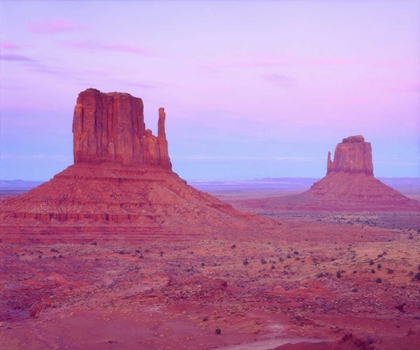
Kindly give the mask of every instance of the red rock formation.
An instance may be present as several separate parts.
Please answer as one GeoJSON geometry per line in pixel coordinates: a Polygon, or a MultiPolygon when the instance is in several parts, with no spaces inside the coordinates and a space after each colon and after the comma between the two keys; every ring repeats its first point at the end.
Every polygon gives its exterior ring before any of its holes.
{"type": "Polygon", "coordinates": [[[172,171],[165,131],[165,113],[163,108],[159,108],[158,137],[154,136],[144,123],[142,100],[125,93],[102,93],[95,89],[89,89],[79,94],[75,108],[73,125],[74,141],[74,164],[58,174],[51,180],[18,197],[6,199],[0,202],[0,226],[23,225],[51,226],[58,225],[62,231],[63,225],[78,227],[89,227],[93,225],[128,225],[142,228],[146,232],[154,232],[158,229],[184,231],[205,231],[217,229],[249,230],[251,222],[264,225],[264,220],[250,214],[240,213],[231,206],[207,194],[193,188],[172,171]]]}
{"type": "Polygon", "coordinates": [[[142,100],[125,93],[103,93],[95,89],[88,89],[79,94],[74,112],[73,126],[74,146],[74,162],[100,163],[104,162],[117,163],[125,165],[145,165],[160,166],[171,170],[171,165],[168,154],[168,146],[165,133],[165,115],[163,108],[159,109],[159,137],[153,136],[150,130],[145,129],[142,100]]]}
{"type": "Polygon", "coordinates": [[[364,137],[360,135],[352,136],[343,139],[342,143],[339,143],[336,148],[334,154],[334,161],[331,161],[331,153],[328,151],[327,170],[327,175],[332,172],[339,172],[341,171],[349,173],[363,173],[367,175],[373,175],[372,151],[371,144],[364,141],[364,137]]]}
{"type": "Polygon", "coordinates": [[[314,184],[305,194],[319,199],[345,201],[364,204],[384,206],[388,208],[406,208],[410,209],[418,208],[420,203],[414,200],[407,198],[397,191],[377,180],[373,175],[372,148],[370,143],[364,141],[364,137],[360,135],[344,138],[342,143],[338,144],[335,150],[334,157],[334,161],[330,160],[331,155],[329,151],[327,162],[327,176],[314,184]]]}
{"type": "Polygon", "coordinates": [[[415,212],[420,210],[420,202],[409,198],[381,182],[373,176],[372,149],[370,143],[364,141],[363,135],[346,137],[335,149],[334,162],[329,151],[327,161],[327,175],[312,185],[310,189],[300,194],[286,196],[230,201],[235,207],[247,210],[255,208],[267,210],[302,211],[334,211],[338,212],[347,211],[357,212],[366,211],[394,211],[415,212]]]}

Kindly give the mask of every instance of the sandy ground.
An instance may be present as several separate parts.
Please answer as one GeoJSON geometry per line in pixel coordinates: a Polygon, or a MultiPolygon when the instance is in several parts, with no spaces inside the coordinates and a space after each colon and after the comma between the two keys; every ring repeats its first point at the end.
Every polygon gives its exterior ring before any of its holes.
{"type": "Polygon", "coordinates": [[[401,349],[420,349],[420,213],[304,213],[271,212],[262,213],[284,223],[271,233],[257,235],[240,232],[235,236],[224,237],[223,230],[212,235],[166,236],[138,236],[127,234],[80,236],[30,234],[26,228],[21,235],[1,229],[0,238],[0,349],[275,349],[401,349]]]}

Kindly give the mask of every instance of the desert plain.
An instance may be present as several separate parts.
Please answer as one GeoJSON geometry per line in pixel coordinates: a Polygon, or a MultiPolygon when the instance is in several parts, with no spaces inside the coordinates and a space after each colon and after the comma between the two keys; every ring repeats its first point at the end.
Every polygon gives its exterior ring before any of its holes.
{"type": "MultiPolygon", "coordinates": [[[[199,227],[193,233],[160,232],[144,234],[138,229],[96,225],[89,233],[66,234],[66,228],[34,232],[24,227],[11,233],[1,230],[0,342],[5,349],[301,349],[419,349],[420,342],[420,214],[415,212],[307,212],[263,211],[255,209],[259,214],[282,222],[276,229],[254,232],[225,233],[223,227],[211,234],[202,233],[199,227]]],[[[204,184],[194,184],[226,201],[238,204],[242,200],[272,195],[286,195],[293,191],[292,183],[285,189],[268,189],[255,185],[204,184]]],[[[416,197],[415,189],[405,187],[406,194],[416,197]]]]}

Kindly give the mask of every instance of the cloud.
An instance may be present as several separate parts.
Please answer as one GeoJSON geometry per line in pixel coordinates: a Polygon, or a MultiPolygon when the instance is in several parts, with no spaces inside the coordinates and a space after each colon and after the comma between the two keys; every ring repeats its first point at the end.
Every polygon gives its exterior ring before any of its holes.
{"type": "Polygon", "coordinates": [[[3,61],[10,61],[27,62],[35,62],[35,60],[27,56],[16,54],[0,54],[0,60],[3,61]]]}
{"type": "Polygon", "coordinates": [[[63,46],[79,50],[90,51],[108,51],[128,53],[142,55],[150,55],[151,53],[150,51],[139,46],[135,45],[114,43],[108,43],[93,41],[62,41],[59,43],[63,46]]]}
{"type": "Polygon", "coordinates": [[[3,43],[0,43],[0,50],[13,50],[20,49],[20,47],[12,43],[5,42],[1,42],[3,43]]]}
{"type": "Polygon", "coordinates": [[[263,79],[268,82],[282,87],[289,87],[295,85],[296,83],[295,79],[289,76],[280,74],[267,74],[262,76],[263,79]]]}
{"type": "Polygon", "coordinates": [[[310,58],[306,59],[289,57],[256,57],[252,58],[245,58],[244,60],[240,60],[228,62],[215,62],[202,65],[202,68],[208,69],[223,68],[266,68],[284,66],[330,66],[338,66],[359,64],[362,63],[358,60],[340,57],[320,58],[310,58]]]}
{"type": "Polygon", "coordinates": [[[35,22],[28,24],[27,28],[30,32],[34,33],[43,34],[53,34],[63,32],[68,32],[79,31],[87,29],[88,27],[87,25],[83,25],[69,20],[47,20],[49,21],[35,22]]]}

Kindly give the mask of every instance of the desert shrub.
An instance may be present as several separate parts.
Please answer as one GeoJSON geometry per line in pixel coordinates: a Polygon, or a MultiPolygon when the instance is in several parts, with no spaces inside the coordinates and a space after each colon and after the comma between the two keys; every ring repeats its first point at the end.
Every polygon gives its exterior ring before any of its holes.
{"type": "Polygon", "coordinates": [[[201,264],[201,267],[204,267],[205,265],[205,263],[203,261],[201,264]]]}
{"type": "Polygon", "coordinates": [[[234,243],[231,247],[231,249],[235,249],[236,247],[236,245],[234,243]]]}
{"type": "Polygon", "coordinates": [[[299,255],[299,252],[298,251],[294,251],[293,254],[298,255],[299,255]]]}
{"type": "Polygon", "coordinates": [[[51,252],[59,253],[57,252],[59,251],[53,248],[51,248],[51,252]]]}
{"type": "Polygon", "coordinates": [[[142,254],[138,257],[141,259],[145,258],[144,257],[142,254]]]}
{"type": "Polygon", "coordinates": [[[203,319],[203,323],[204,322],[208,321],[209,318],[208,317],[204,317],[203,319]]]}
{"type": "Polygon", "coordinates": [[[378,257],[379,258],[383,257],[383,255],[381,254],[379,254],[378,257]]]}
{"type": "Polygon", "coordinates": [[[414,276],[413,281],[420,281],[420,273],[418,273],[414,276]]]}
{"type": "Polygon", "coordinates": [[[138,253],[142,252],[138,249],[134,252],[138,253]]]}
{"type": "Polygon", "coordinates": [[[321,272],[317,274],[316,277],[320,278],[325,276],[325,274],[321,272]]]}
{"type": "Polygon", "coordinates": [[[260,260],[262,264],[267,264],[266,260],[263,258],[260,260]]]}
{"type": "Polygon", "coordinates": [[[376,281],[376,283],[381,283],[382,281],[382,279],[381,278],[377,278],[376,281]]]}
{"type": "Polygon", "coordinates": [[[284,260],[281,256],[279,259],[280,262],[283,262],[284,260]]]}
{"type": "Polygon", "coordinates": [[[271,269],[275,269],[275,266],[273,265],[272,264],[271,269]]]}
{"type": "Polygon", "coordinates": [[[96,246],[97,244],[97,242],[95,241],[90,244],[96,246]]]}
{"type": "Polygon", "coordinates": [[[220,328],[216,328],[215,333],[219,335],[220,333],[221,335],[221,329],[220,328]]]}
{"type": "Polygon", "coordinates": [[[381,269],[382,265],[380,264],[378,264],[377,267],[379,269],[381,269]]]}
{"type": "Polygon", "coordinates": [[[336,277],[339,278],[341,278],[341,272],[339,271],[336,272],[336,277]]]}
{"type": "Polygon", "coordinates": [[[370,266],[374,265],[374,261],[372,260],[370,260],[369,263],[370,266]]]}
{"type": "Polygon", "coordinates": [[[366,342],[369,346],[370,345],[375,342],[374,341],[374,340],[371,335],[367,335],[366,342]]]}
{"type": "Polygon", "coordinates": [[[243,262],[244,267],[245,266],[249,264],[248,260],[246,258],[243,262]]]}
{"type": "Polygon", "coordinates": [[[161,258],[163,256],[164,252],[162,250],[160,253],[161,258]]]}
{"type": "Polygon", "coordinates": [[[394,270],[389,268],[387,268],[387,273],[390,274],[394,273],[394,270]]]}
{"type": "Polygon", "coordinates": [[[376,271],[373,269],[371,269],[371,273],[374,274],[376,271]]]}

